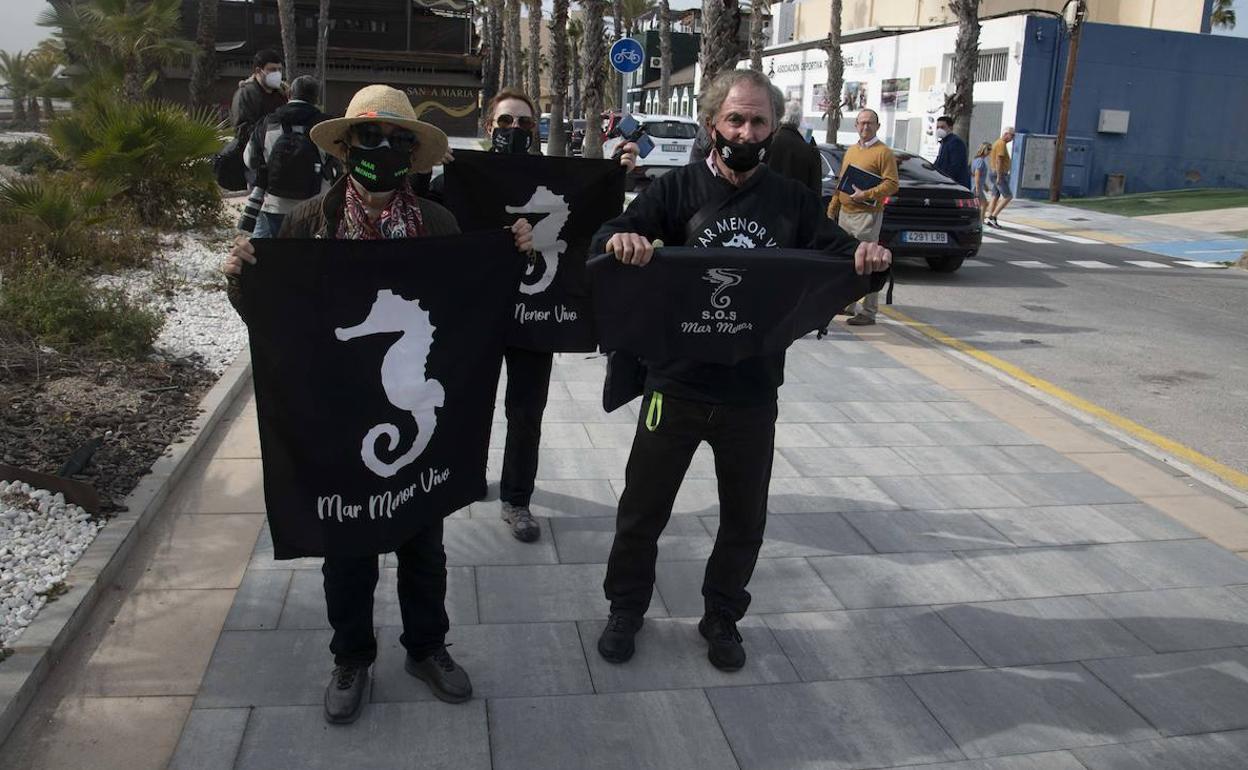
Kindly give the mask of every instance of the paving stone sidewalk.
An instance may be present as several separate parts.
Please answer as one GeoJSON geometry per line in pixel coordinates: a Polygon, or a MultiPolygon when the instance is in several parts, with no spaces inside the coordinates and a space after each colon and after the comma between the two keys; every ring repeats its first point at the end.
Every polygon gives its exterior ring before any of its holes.
{"type": "MultiPolygon", "coordinates": [[[[594,646],[606,612],[601,586],[636,408],[605,416],[599,408],[602,360],[561,355],[552,382],[535,506],[544,530],[539,544],[519,544],[499,521],[497,500],[478,503],[448,519],[450,643],[475,682],[475,699],[464,705],[444,705],[403,671],[393,565],[388,560],[376,601],[380,649],[367,709],[349,728],[324,724],[321,702],[331,663],[318,560],[274,561],[263,510],[254,407],[245,400],[173,504],[173,530],[87,667],[82,681],[23,755],[28,767],[276,768],[769,769],[928,766],[988,770],[1063,768],[1241,768],[1248,753],[1248,561],[1229,549],[1248,550],[1242,507],[1089,431],[937,352],[877,328],[799,341],[790,353],[781,405],[767,539],[751,585],[753,608],[741,627],[750,660],[744,670],[728,675],[709,666],[698,630],[701,574],[718,525],[713,459],[703,450],[693,463],[660,546],[657,592],[633,661],[620,667],[602,662],[594,646]]],[[[490,476],[497,479],[504,430],[495,424],[490,476]]]]}

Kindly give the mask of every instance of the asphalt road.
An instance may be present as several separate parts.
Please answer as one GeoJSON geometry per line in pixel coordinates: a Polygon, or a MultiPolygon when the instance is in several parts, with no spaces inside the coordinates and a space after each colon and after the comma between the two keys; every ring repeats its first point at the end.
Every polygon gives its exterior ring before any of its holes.
{"type": "Polygon", "coordinates": [[[1202,453],[1238,471],[1248,472],[1248,271],[1186,267],[1173,259],[1110,245],[1066,242],[1035,231],[990,231],[986,234],[1002,242],[984,244],[979,256],[951,275],[934,274],[921,262],[902,261],[896,271],[896,307],[900,311],[1202,453]]]}

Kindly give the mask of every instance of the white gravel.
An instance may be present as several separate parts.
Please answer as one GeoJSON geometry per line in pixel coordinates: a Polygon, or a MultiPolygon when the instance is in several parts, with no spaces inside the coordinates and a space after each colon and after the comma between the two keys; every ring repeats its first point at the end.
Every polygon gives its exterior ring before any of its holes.
{"type": "Polygon", "coordinates": [[[0,482],[0,647],[12,645],[48,600],[47,594],[65,579],[71,568],[94,539],[104,522],[92,518],[79,506],[66,503],[62,495],[35,488],[21,482],[0,482]]]}
{"type": "Polygon", "coordinates": [[[208,369],[219,375],[248,344],[247,329],[229,302],[224,289],[225,282],[219,268],[228,251],[233,233],[224,229],[214,234],[188,233],[162,236],[162,248],[152,267],[128,271],[99,279],[101,285],[123,288],[130,296],[146,300],[165,314],[166,322],[154,344],[156,354],[172,358],[198,357],[208,369]]]}

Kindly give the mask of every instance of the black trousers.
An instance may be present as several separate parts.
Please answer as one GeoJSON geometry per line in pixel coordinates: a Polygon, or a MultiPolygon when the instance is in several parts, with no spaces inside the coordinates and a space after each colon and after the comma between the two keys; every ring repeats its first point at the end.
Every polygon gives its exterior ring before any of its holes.
{"type": "Polygon", "coordinates": [[[626,469],[625,487],[619,503],[616,532],[603,586],[612,611],[638,616],[645,614],[653,593],[658,538],[669,521],[675,497],[698,445],[705,440],[713,450],[720,504],[720,522],[712,554],[707,562],[702,589],[706,611],[723,611],[738,620],[747,612],[751,596],[746,589],[756,563],[765,531],[767,498],[772,466],[777,403],[746,407],[714,405],[662,396],[660,414],[654,409],[655,393],[642,400],[642,412],[626,469]]]}
{"type": "Polygon", "coordinates": [[[528,506],[535,488],[535,479],[538,467],[542,419],[547,400],[554,354],[507,347],[505,354],[507,381],[505,396],[505,409],[507,429],[500,485],[500,499],[504,502],[523,507],[528,506]]]}
{"type": "MultiPolygon", "coordinates": [[[[439,519],[425,530],[398,548],[397,591],[403,627],[401,643],[414,658],[425,658],[444,644],[450,623],[445,608],[447,576],[445,552],[443,546],[443,521],[439,519]]],[[[334,631],[330,646],[337,665],[372,664],[377,654],[373,612],[375,590],[379,577],[378,556],[360,557],[326,557],[322,568],[328,619],[334,631]]]]}

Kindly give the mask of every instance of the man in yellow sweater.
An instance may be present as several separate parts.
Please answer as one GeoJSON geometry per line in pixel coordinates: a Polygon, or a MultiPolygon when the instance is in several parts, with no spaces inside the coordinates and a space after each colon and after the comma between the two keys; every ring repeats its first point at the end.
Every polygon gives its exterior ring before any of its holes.
{"type": "MultiPolygon", "coordinates": [[[[857,143],[847,148],[838,177],[842,179],[851,165],[882,178],[880,185],[864,190],[854,187],[852,193],[838,192],[829,205],[828,216],[836,221],[842,229],[862,242],[873,243],[878,242],[882,224],[885,199],[899,189],[897,165],[893,152],[878,138],[879,116],[874,110],[864,109],[857,116],[856,129],[860,138],[857,143]]],[[[874,324],[878,308],[878,293],[873,292],[862,299],[860,310],[855,315],[853,306],[846,309],[849,325],[862,326],[874,324]]]]}

